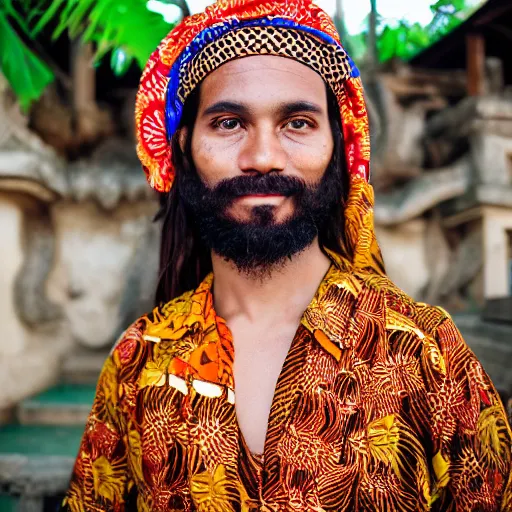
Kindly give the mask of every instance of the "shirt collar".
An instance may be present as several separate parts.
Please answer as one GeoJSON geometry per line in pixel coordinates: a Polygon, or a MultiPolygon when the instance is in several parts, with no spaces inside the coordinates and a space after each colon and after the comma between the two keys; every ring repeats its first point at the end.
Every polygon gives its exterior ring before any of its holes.
{"type": "MultiPolygon", "coordinates": [[[[146,319],[145,339],[155,342],[171,342],[177,347],[169,368],[171,373],[185,379],[192,378],[221,385],[233,389],[234,385],[232,366],[234,358],[233,339],[224,319],[217,315],[214,309],[212,292],[213,274],[209,274],[195,291],[188,292],[159,309],[154,310],[146,319]]],[[[301,323],[325,351],[338,360],[341,356],[341,351],[349,345],[348,326],[360,287],[359,282],[351,271],[349,263],[335,252],[326,251],[331,261],[331,265],[320,285],[315,296],[302,316],[301,323]]]]}

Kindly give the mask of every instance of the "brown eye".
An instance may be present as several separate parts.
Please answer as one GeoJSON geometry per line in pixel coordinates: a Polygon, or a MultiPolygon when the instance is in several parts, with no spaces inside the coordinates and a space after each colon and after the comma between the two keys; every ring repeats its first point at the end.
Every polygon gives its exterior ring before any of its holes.
{"type": "Polygon", "coordinates": [[[297,130],[301,130],[311,125],[305,120],[303,119],[297,119],[290,121],[288,124],[292,129],[297,130]]]}
{"type": "Polygon", "coordinates": [[[229,118],[231,119],[226,119],[218,121],[218,125],[221,129],[225,130],[230,131],[237,129],[240,125],[240,121],[239,120],[234,118],[229,118]]]}

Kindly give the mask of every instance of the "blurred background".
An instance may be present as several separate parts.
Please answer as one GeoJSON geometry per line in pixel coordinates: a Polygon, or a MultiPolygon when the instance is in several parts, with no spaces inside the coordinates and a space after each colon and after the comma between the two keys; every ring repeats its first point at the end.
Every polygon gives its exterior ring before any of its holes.
{"type": "MultiPolygon", "coordinates": [[[[158,260],[160,226],[151,221],[158,207],[158,198],[148,187],[134,151],[134,100],[141,69],[157,44],[183,16],[202,10],[209,0],[0,0],[0,473],[0,512],[55,510],[66,486],[102,363],[116,339],[133,320],[152,307],[158,260]]],[[[319,0],[319,4],[332,15],[347,49],[363,72],[372,129],[372,178],[377,200],[375,210],[376,228],[390,278],[417,300],[440,305],[451,313],[467,341],[484,364],[506,403],[512,391],[512,46],[512,2],[508,0],[319,0]]]]}

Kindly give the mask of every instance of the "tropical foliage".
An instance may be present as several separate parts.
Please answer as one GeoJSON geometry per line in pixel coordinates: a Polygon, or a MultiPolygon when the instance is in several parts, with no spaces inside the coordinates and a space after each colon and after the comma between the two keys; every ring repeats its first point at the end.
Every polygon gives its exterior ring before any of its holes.
{"type": "Polygon", "coordinates": [[[30,37],[29,25],[27,21],[27,12],[15,7],[12,0],[4,0],[0,5],[0,69],[18,97],[23,108],[27,108],[33,100],[37,99],[49,83],[54,79],[54,75],[47,64],[32,51],[19,36],[20,31],[25,37],[30,37]],[[18,28],[16,32],[14,25],[18,28]]]}
{"type": "MultiPolygon", "coordinates": [[[[127,70],[134,59],[141,68],[159,42],[173,26],[160,15],[147,9],[146,0],[1,0],[0,5],[0,69],[7,79],[24,108],[40,96],[46,87],[55,77],[53,72],[42,57],[31,49],[25,41],[36,41],[43,30],[51,33],[54,40],[66,33],[71,40],[78,39],[94,43],[98,60],[110,51],[112,66],[116,73],[121,74],[127,70]]],[[[183,11],[187,9],[185,1],[166,1],[179,6],[183,11]]]]}
{"type": "MultiPolygon", "coordinates": [[[[65,34],[70,38],[94,43],[98,60],[110,53],[111,66],[116,74],[123,74],[134,60],[141,68],[161,39],[173,26],[160,15],[147,9],[147,0],[0,0],[0,71],[4,74],[25,109],[38,98],[55,77],[55,71],[37,49],[37,41],[42,32],[51,34],[54,40],[65,34]]],[[[395,57],[408,59],[440,38],[454,28],[470,15],[474,7],[470,6],[467,0],[438,0],[431,7],[433,14],[433,20],[426,26],[404,20],[393,26],[385,25],[385,21],[378,16],[377,31],[377,54],[381,62],[395,57]]],[[[360,60],[368,51],[369,34],[367,30],[348,38],[347,43],[355,59],[360,60]]],[[[183,14],[188,14],[186,0],[157,0],[161,3],[173,4],[179,7],[183,14]]]]}
{"type": "Polygon", "coordinates": [[[450,32],[465,20],[477,9],[478,5],[471,4],[466,0],[439,0],[431,6],[433,17],[430,23],[425,26],[418,23],[411,23],[405,20],[400,20],[397,26],[384,26],[381,19],[380,33],[377,41],[379,58],[381,62],[394,58],[399,58],[408,60],[450,32]]]}

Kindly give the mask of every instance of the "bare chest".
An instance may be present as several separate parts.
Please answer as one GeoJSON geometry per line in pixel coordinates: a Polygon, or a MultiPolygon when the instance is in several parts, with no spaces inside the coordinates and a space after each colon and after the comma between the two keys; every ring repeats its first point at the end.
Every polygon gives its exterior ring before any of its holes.
{"type": "Polygon", "coordinates": [[[263,453],[270,411],[277,383],[296,331],[297,326],[289,326],[273,332],[241,328],[233,332],[235,350],[234,369],[237,420],[244,439],[251,452],[259,454],[263,453]]]}

